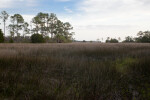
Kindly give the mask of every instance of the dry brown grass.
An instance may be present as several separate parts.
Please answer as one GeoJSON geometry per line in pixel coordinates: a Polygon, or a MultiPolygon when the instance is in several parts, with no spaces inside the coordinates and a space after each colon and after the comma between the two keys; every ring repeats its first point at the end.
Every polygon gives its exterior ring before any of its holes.
{"type": "Polygon", "coordinates": [[[129,44],[121,43],[115,44],[93,43],[71,43],[65,44],[60,44],[0,44],[0,99],[20,100],[42,100],[40,99],[49,100],[109,100],[116,99],[127,100],[131,100],[132,98],[139,99],[146,99],[150,97],[149,93],[150,85],[149,86],[150,70],[150,44],[129,44]],[[135,95],[133,94],[138,93],[135,95]]]}

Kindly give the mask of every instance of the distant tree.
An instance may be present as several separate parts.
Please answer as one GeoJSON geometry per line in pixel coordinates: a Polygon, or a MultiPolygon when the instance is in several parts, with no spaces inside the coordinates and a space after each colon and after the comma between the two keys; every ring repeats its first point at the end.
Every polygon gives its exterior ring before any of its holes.
{"type": "Polygon", "coordinates": [[[112,39],[112,37],[109,41],[107,38],[106,43],[116,43],[120,42],[116,39],[112,39]]]}
{"type": "Polygon", "coordinates": [[[110,40],[110,37],[107,37],[107,40],[110,40]]]}
{"type": "Polygon", "coordinates": [[[110,37],[107,37],[106,42],[107,43],[111,42],[110,41],[110,37]]]}
{"type": "Polygon", "coordinates": [[[144,32],[140,31],[137,35],[139,37],[136,38],[136,42],[146,43],[150,43],[150,31],[146,31],[144,32]]]}
{"type": "Polygon", "coordinates": [[[116,39],[112,39],[111,38],[110,43],[117,43],[120,42],[116,39]]]}
{"type": "Polygon", "coordinates": [[[38,19],[40,27],[40,31],[44,37],[45,36],[46,36],[48,32],[47,30],[47,26],[49,14],[40,12],[41,13],[38,13],[36,17],[38,17],[38,19]]]}
{"type": "Polygon", "coordinates": [[[98,38],[97,41],[98,42],[101,40],[98,38]]]}
{"type": "Polygon", "coordinates": [[[15,22],[15,18],[16,17],[12,16],[11,15],[10,20],[11,23],[8,27],[10,34],[11,38],[15,36],[15,25],[16,27],[15,22]]]}
{"type": "Polygon", "coordinates": [[[125,40],[122,42],[134,42],[134,40],[131,36],[127,36],[126,38],[125,36],[125,40]]]}
{"type": "Polygon", "coordinates": [[[59,28],[57,27],[58,21],[57,23],[58,19],[56,15],[57,14],[52,13],[49,15],[48,22],[48,31],[51,35],[51,38],[53,38],[55,33],[56,33],[56,28],[59,28]]]}
{"type": "Polygon", "coordinates": [[[57,44],[58,43],[62,43],[67,42],[66,38],[62,35],[57,34],[55,37],[56,37],[57,44]]]}
{"type": "Polygon", "coordinates": [[[32,29],[32,32],[36,33],[36,34],[40,32],[44,37],[49,36],[50,33],[51,37],[51,40],[56,40],[56,42],[66,42],[66,41],[68,42],[73,40],[72,36],[75,34],[72,32],[71,31],[73,28],[69,22],[67,22],[63,23],[62,21],[58,19],[56,15],[53,13],[49,14],[40,12],[41,13],[39,13],[32,19],[32,23],[36,26],[32,29]]]}
{"type": "Polygon", "coordinates": [[[44,39],[46,43],[53,42],[49,36],[45,36],[44,39]]]}
{"type": "Polygon", "coordinates": [[[64,24],[63,22],[63,36],[68,40],[73,40],[72,35],[74,35],[74,32],[70,32],[72,29],[73,31],[73,28],[69,22],[65,22],[64,24]]]}
{"type": "Polygon", "coordinates": [[[35,26],[36,27],[31,30],[35,33],[40,33],[38,32],[42,33],[43,36],[47,36],[49,32],[48,27],[49,29],[49,14],[47,13],[43,13],[41,12],[37,14],[32,20],[32,22],[35,26]]]}
{"type": "Polygon", "coordinates": [[[75,33],[69,31],[73,29],[73,28],[70,23],[66,22],[67,23],[64,23],[59,20],[58,20],[56,24],[55,30],[54,33],[55,37],[53,38],[56,38],[57,42],[59,42],[60,37],[64,39],[66,39],[64,40],[69,42],[73,40],[72,37],[72,35],[75,33]]]}
{"type": "Polygon", "coordinates": [[[21,36],[20,35],[19,31],[22,30],[24,22],[24,21],[23,17],[19,14],[13,14],[15,15],[11,16],[11,22],[13,23],[8,26],[11,28],[11,29],[14,35],[16,32],[17,37],[21,36]]]}
{"type": "Polygon", "coordinates": [[[29,27],[28,29],[29,25],[26,21],[23,25],[23,37],[27,36],[26,35],[26,34],[30,34],[30,30],[29,27]]]}
{"type": "Polygon", "coordinates": [[[0,28],[0,43],[3,43],[4,42],[4,38],[2,30],[0,28]]]}
{"type": "Polygon", "coordinates": [[[83,40],[83,42],[86,42],[86,40],[83,40]]]}
{"type": "Polygon", "coordinates": [[[9,40],[9,43],[13,43],[14,42],[12,38],[12,36],[9,40]]]}
{"type": "Polygon", "coordinates": [[[9,33],[12,39],[13,36],[14,37],[15,34],[14,29],[14,25],[10,24],[8,27],[9,33]]]}
{"type": "Polygon", "coordinates": [[[9,15],[6,11],[2,11],[1,14],[0,18],[3,20],[4,26],[4,37],[5,35],[5,30],[6,22],[9,16],[9,15]]]}
{"type": "Polygon", "coordinates": [[[31,37],[31,42],[34,43],[44,43],[45,41],[43,35],[39,34],[33,34],[31,37]]]}
{"type": "Polygon", "coordinates": [[[120,42],[121,41],[121,37],[118,37],[118,41],[120,42]]]}
{"type": "Polygon", "coordinates": [[[40,21],[39,17],[36,16],[36,18],[35,16],[32,20],[32,22],[35,27],[35,28],[32,29],[32,31],[34,34],[38,34],[40,30],[40,21]]]}

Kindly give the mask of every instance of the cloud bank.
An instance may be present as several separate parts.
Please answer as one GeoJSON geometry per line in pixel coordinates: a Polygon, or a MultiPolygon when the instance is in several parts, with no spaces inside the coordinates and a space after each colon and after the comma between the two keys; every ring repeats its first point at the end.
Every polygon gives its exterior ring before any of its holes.
{"type": "Polygon", "coordinates": [[[123,38],[128,35],[135,36],[138,31],[143,30],[148,30],[150,26],[149,24],[150,22],[150,1],[148,0],[84,0],[77,5],[77,9],[80,13],[77,14],[76,17],[73,16],[72,24],[73,23],[77,26],[75,30],[77,34],[77,38],[81,40],[83,38],[87,39],[88,40],[93,40],[97,38],[105,37],[106,38],[107,36],[116,37],[121,37],[123,38]],[[82,35],[79,34],[82,33],[82,35]]]}
{"type": "Polygon", "coordinates": [[[0,8],[8,8],[21,7],[28,7],[37,5],[37,1],[39,0],[0,0],[0,8]]]}

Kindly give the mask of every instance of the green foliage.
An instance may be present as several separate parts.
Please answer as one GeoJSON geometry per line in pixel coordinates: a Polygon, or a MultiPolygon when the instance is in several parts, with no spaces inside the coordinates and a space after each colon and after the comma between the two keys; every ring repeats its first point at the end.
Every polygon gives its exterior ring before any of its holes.
{"type": "MultiPolygon", "coordinates": [[[[56,14],[52,13],[48,14],[49,13],[44,13],[40,12],[33,18],[30,25],[26,22],[24,20],[23,16],[20,14],[15,14],[11,16],[10,15],[10,19],[11,25],[10,23],[7,27],[9,31],[9,33],[12,38],[16,38],[17,37],[19,39],[15,39],[14,42],[18,42],[21,43],[22,41],[29,42],[31,41],[26,41],[25,37],[30,35],[33,34],[37,34],[41,33],[43,36],[44,37],[48,37],[52,39],[50,39],[46,38],[46,42],[62,42],[60,43],[72,42],[73,38],[71,37],[75,34],[72,32],[71,31],[73,28],[69,22],[63,22],[57,18],[56,14]],[[23,40],[20,40],[22,37],[23,40]],[[31,28],[28,27],[31,26],[31,28]],[[51,37],[48,36],[52,35],[51,36],[51,37]]],[[[1,14],[0,18],[3,20],[4,24],[4,37],[5,35],[5,26],[6,20],[7,20],[9,16],[6,11],[3,11],[1,14]]],[[[9,39],[6,41],[9,42],[9,39]]]]}
{"type": "Polygon", "coordinates": [[[11,24],[9,26],[10,33],[13,37],[16,33],[17,38],[18,37],[22,35],[18,32],[21,31],[23,29],[24,23],[24,17],[23,19],[22,15],[18,14],[14,14],[14,15],[10,17],[11,21],[11,24]],[[13,33],[13,34],[12,35],[12,33],[13,33]]]}
{"type": "Polygon", "coordinates": [[[124,59],[120,59],[116,60],[116,68],[119,72],[124,73],[126,73],[128,66],[129,66],[137,62],[137,60],[132,58],[122,58],[124,59]]]}
{"type": "Polygon", "coordinates": [[[116,39],[112,39],[112,37],[109,41],[107,38],[106,43],[116,43],[120,42],[116,39]]]}
{"type": "Polygon", "coordinates": [[[131,67],[129,67],[127,72],[130,83],[132,86],[132,91],[133,89],[136,93],[137,92],[136,96],[138,95],[138,98],[136,97],[136,100],[138,99],[139,98],[141,100],[148,100],[150,97],[150,79],[149,81],[150,77],[150,62],[149,64],[150,58],[148,57],[143,57],[143,56],[139,58],[137,62],[131,65],[129,66],[131,67]]]}
{"type": "Polygon", "coordinates": [[[62,35],[58,35],[58,34],[53,38],[55,38],[57,43],[64,43],[73,42],[71,40],[66,37],[62,35]]]}
{"type": "Polygon", "coordinates": [[[83,42],[86,42],[86,40],[83,40],[83,42]]]}
{"type": "Polygon", "coordinates": [[[4,42],[4,38],[2,30],[0,28],[0,43],[3,43],[4,42]]]}
{"type": "Polygon", "coordinates": [[[129,43],[134,42],[134,39],[132,37],[128,36],[127,36],[123,42],[129,43]]]}
{"type": "Polygon", "coordinates": [[[46,43],[52,42],[51,41],[51,40],[49,36],[45,36],[44,39],[46,43]]]}
{"type": "Polygon", "coordinates": [[[3,20],[4,24],[4,37],[5,35],[5,28],[6,22],[9,16],[9,15],[6,11],[2,11],[1,14],[0,18],[3,20]]]}
{"type": "Polygon", "coordinates": [[[9,43],[14,43],[13,39],[11,38],[10,37],[9,43]]]}
{"type": "Polygon", "coordinates": [[[37,14],[32,20],[33,23],[35,27],[32,31],[35,33],[40,33],[38,32],[42,33],[43,36],[49,36],[50,33],[51,37],[51,40],[55,40],[57,43],[61,43],[70,42],[72,41],[72,37],[73,33],[69,31],[73,29],[73,28],[69,22],[67,22],[63,23],[62,21],[58,19],[56,15],[52,13],[50,14],[40,12],[40,13],[37,14]]]}
{"type": "Polygon", "coordinates": [[[44,37],[40,34],[33,34],[31,37],[31,42],[34,43],[44,43],[45,42],[44,37]]]}
{"type": "Polygon", "coordinates": [[[146,31],[144,32],[140,31],[137,35],[138,35],[138,39],[137,37],[136,40],[137,42],[146,43],[150,43],[150,31],[146,31]]]}

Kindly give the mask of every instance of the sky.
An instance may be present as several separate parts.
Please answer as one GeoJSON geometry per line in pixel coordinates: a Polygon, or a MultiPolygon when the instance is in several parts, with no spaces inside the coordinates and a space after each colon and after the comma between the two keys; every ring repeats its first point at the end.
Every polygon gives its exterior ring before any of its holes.
{"type": "MultiPolygon", "coordinates": [[[[64,22],[70,22],[74,28],[73,32],[75,32],[74,38],[77,40],[87,40],[87,41],[101,39],[105,40],[107,37],[116,38],[121,37],[122,41],[126,36],[131,36],[135,37],[138,32],[141,31],[146,31],[150,29],[150,0],[0,0],[0,11],[6,10],[4,11],[6,11],[11,15],[18,13],[23,15],[25,21],[30,22],[33,17],[38,13],[40,12],[51,13],[55,13],[59,19],[64,22]]],[[[3,23],[2,25],[1,23],[0,28],[3,28],[3,23]]],[[[7,24],[9,23],[8,21],[7,24]]]]}

